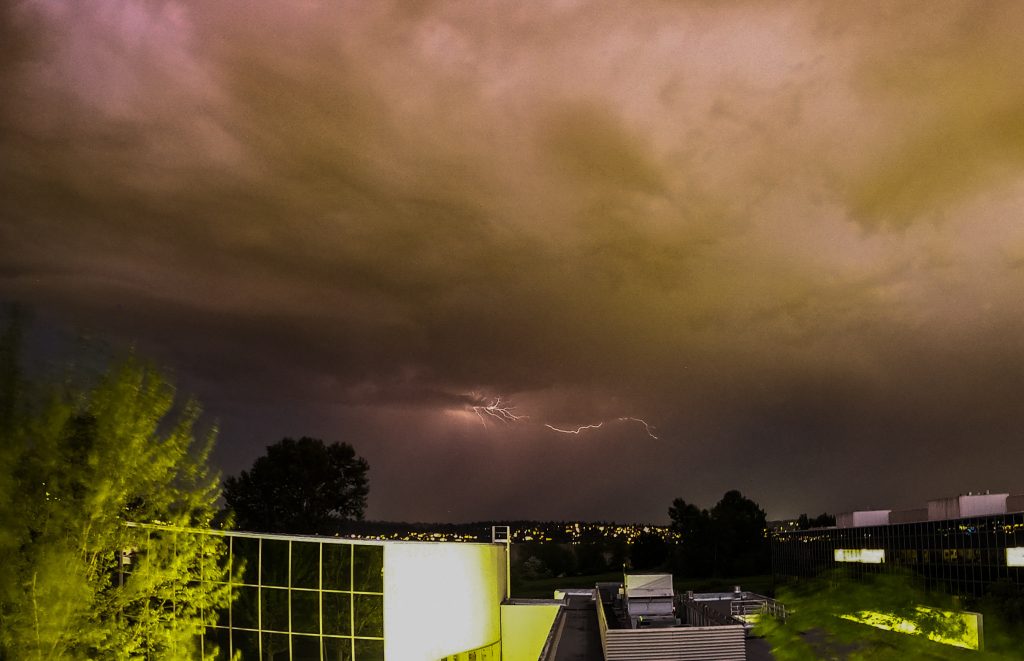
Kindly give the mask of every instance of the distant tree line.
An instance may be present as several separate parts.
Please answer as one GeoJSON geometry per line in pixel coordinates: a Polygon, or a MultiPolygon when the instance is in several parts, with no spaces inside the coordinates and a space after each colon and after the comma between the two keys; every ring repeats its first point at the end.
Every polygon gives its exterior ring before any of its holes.
{"type": "MultiPolygon", "coordinates": [[[[733,577],[758,575],[770,573],[770,551],[765,510],[737,490],[730,490],[709,510],[677,497],[668,509],[671,524],[667,530],[648,527],[638,534],[637,526],[627,526],[524,521],[503,523],[536,536],[536,541],[517,543],[514,564],[516,575],[526,579],[602,573],[627,569],[639,571],[670,571],[678,577],[733,577]]],[[[491,522],[463,524],[417,524],[362,521],[368,490],[368,463],[347,443],[325,444],[322,440],[304,437],[297,440],[286,438],[268,447],[265,455],[257,459],[251,469],[225,481],[224,499],[237,527],[248,530],[308,534],[345,534],[422,539],[433,534],[460,539],[489,539],[491,522]]],[[[803,528],[834,524],[834,517],[824,514],[811,518],[801,514],[798,525],[803,528]]]]}
{"type": "Polygon", "coordinates": [[[836,516],[825,513],[823,513],[815,517],[809,519],[807,514],[800,514],[797,521],[797,527],[801,530],[834,526],[836,525],[836,516]]]}
{"type": "Polygon", "coordinates": [[[770,573],[770,543],[766,533],[767,524],[765,512],[754,502],[735,490],[730,490],[710,509],[702,509],[677,497],[668,510],[671,521],[671,531],[679,534],[668,536],[652,531],[640,533],[630,541],[599,536],[585,537],[573,543],[527,543],[517,545],[513,557],[514,576],[527,580],[572,575],[585,575],[625,571],[668,571],[678,577],[697,578],[750,576],[770,573]]]}

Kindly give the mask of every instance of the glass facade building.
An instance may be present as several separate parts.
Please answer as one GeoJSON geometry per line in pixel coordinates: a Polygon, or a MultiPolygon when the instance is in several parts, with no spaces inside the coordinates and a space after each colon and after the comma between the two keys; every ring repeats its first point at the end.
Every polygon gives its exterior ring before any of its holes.
{"type": "Polygon", "coordinates": [[[314,659],[383,661],[383,546],[375,545],[236,535],[227,535],[229,575],[233,599],[228,611],[219,615],[218,625],[208,630],[208,637],[217,643],[223,657],[228,660],[235,650],[241,650],[243,658],[266,659],[314,659]]]}
{"type": "MultiPolygon", "coordinates": [[[[243,660],[276,661],[382,661],[386,659],[418,659],[462,661],[498,661],[500,657],[499,606],[505,595],[505,547],[499,544],[458,544],[353,540],[339,538],[228,532],[169,531],[153,527],[151,534],[178,535],[212,534],[222,537],[227,551],[221,560],[227,570],[222,580],[233,596],[228,608],[216,614],[216,624],[207,628],[202,640],[204,655],[217,648],[217,659],[232,659],[237,652],[243,660]]],[[[131,560],[123,564],[124,580],[130,580],[131,560]]],[[[146,554],[147,548],[137,548],[133,554],[146,554]]]]}
{"type": "Polygon", "coordinates": [[[983,597],[995,584],[1008,584],[1024,591],[1024,566],[1014,560],[1018,549],[1024,548],[1024,512],[943,520],[843,528],[827,528],[776,533],[772,541],[772,563],[775,580],[782,582],[802,577],[812,577],[841,565],[862,572],[910,571],[921,578],[925,588],[968,597],[983,597]]]}

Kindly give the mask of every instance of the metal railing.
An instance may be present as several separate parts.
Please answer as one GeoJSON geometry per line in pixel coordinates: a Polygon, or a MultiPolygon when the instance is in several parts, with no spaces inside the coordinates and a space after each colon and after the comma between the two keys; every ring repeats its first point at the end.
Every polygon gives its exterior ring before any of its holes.
{"type": "Polygon", "coordinates": [[[766,614],[778,618],[785,619],[787,616],[785,605],[771,598],[765,597],[766,598],[748,599],[739,599],[731,601],[730,606],[730,613],[732,617],[744,621],[748,621],[749,616],[766,614]]]}
{"type": "Polygon", "coordinates": [[[677,605],[685,615],[685,623],[690,626],[718,626],[731,625],[739,623],[734,617],[725,614],[711,607],[707,604],[690,600],[685,598],[678,598],[677,605]]]}

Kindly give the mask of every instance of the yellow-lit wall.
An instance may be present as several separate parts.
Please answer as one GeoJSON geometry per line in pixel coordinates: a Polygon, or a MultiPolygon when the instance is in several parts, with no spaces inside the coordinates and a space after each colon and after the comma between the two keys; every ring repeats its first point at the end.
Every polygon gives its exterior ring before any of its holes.
{"type": "Polygon", "coordinates": [[[560,606],[556,604],[519,604],[519,605],[501,605],[502,647],[502,661],[536,661],[544,644],[560,606]]]}
{"type": "Polygon", "coordinates": [[[384,616],[385,658],[389,661],[431,661],[496,642],[500,636],[500,603],[504,598],[505,566],[505,549],[502,545],[447,543],[410,543],[386,543],[384,554],[384,616]]]}
{"type": "MultiPolygon", "coordinates": [[[[975,650],[981,649],[983,639],[982,616],[978,613],[965,611],[961,612],[946,611],[919,606],[915,608],[923,615],[932,616],[938,615],[943,617],[950,629],[955,629],[962,621],[963,631],[959,636],[949,636],[936,632],[926,633],[926,637],[935,642],[975,650]]],[[[840,616],[844,619],[886,630],[913,635],[922,635],[915,622],[890,614],[873,611],[863,611],[855,614],[840,616]]]]}

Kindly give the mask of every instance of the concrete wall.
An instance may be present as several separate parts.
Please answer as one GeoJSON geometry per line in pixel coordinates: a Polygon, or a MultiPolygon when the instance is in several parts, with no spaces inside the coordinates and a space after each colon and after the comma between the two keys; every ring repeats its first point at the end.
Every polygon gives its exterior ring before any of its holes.
{"type": "Polygon", "coordinates": [[[870,511],[860,511],[840,513],[836,515],[837,523],[837,527],[842,528],[848,528],[870,526],[885,525],[889,525],[889,517],[891,510],[872,510],[870,511]]]}
{"type": "Polygon", "coordinates": [[[928,517],[930,521],[935,521],[959,518],[959,500],[956,496],[947,498],[937,499],[928,501],[928,517]]]}
{"type": "Polygon", "coordinates": [[[502,638],[502,661],[537,661],[560,608],[560,604],[505,604],[500,607],[502,638]]]}
{"type": "Polygon", "coordinates": [[[500,621],[500,604],[505,596],[505,546],[493,544],[415,543],[386,543],[384,554],[384,616],[385,658],[391,661],[430,661],[497,642],[501,636],[500,621]]]}
{"type": "Polygon", "coordinates": [[[985,516],[1006,513],[1006,502],[1009,494],[1005,493],[1001,494],[968,495],[959,497],[960,507],[960,517],[985,516]]]}
{"type": "Polygon", "coordinates": [[[913,509],[894,511],[890,512],[890,523],[894,524],[911,523],[928,521],[928,508],[913,509]]]}
{"type": "Polygon", "coordinates": [[[977,516],[984,516],[1005,513],[1007,509],[1007,502],[1008,494],[975,494],[931,500],[928,503],[929,520],[935,521],[977,516]]]}

